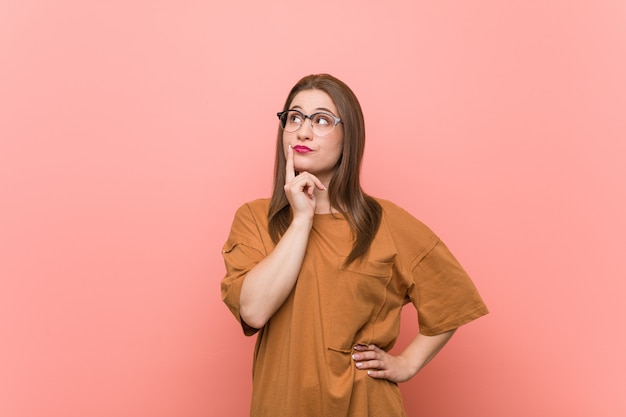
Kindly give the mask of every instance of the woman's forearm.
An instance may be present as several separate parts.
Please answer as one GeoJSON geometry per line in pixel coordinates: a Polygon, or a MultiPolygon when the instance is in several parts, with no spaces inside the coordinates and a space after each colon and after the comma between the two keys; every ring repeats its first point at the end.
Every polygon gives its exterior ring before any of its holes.
{"type": "Polygon", "coordinates": [[[401,354],[400,356],[406,358],[411,373],[411,377],[418,373],[425,366],[429,363],[451,338],[456,330],[456,329],[434,336],[427,336],[422,334],[418,334],[401,354]]]}

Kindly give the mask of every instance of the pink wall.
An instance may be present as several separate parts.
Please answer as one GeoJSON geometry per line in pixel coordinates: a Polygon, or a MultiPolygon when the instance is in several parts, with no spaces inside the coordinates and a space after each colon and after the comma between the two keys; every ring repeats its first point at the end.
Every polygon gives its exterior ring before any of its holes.
{"type": "MultiPolygon", "coordinates": [[[[619,416],[626,414],[624,320],[626,207],[626,3],[620,0],[574,1],[424,1],[291,3],[273,0],[247,3],[179,0],[101,2],[24,0],[0,3],[0,414],[5,417],[138,416],[242,416],[247,414],[253,339],[244,338],[218,296],[223,267],[220,251],[236,206],[270,192],[276,113],[293,82],[309,72],[331,72],[351,85],[363,103],[368,130],[364,180],[368,192],[400,203],[438,232],[466,266],[493,312],[461,330],[439,357],[403,389],[410,415],[434,417],[619,416]]],[[[402,344],[415,333],[415,322],[407,311],[402,344]]]]}

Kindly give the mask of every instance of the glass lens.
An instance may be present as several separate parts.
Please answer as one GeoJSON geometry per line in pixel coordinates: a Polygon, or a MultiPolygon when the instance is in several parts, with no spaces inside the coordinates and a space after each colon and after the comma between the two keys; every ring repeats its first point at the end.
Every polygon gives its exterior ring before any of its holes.
{"type": "Polygon", "coordinates": [[[298,130],[304,121],[304,117],[302,113],[295,110],[291,110],[284,113],[281,118],[281,122],[284,130],[288,132],[294,132],[298,130]]]}
{"type": "Polygon", "coordinates": [[[324,136],[330,133],[333,129],[335,125],[334,119],[331,115],[324,113],[317,113],[312,116],[311,121],[314,132],[320,136],[324,136]]]}

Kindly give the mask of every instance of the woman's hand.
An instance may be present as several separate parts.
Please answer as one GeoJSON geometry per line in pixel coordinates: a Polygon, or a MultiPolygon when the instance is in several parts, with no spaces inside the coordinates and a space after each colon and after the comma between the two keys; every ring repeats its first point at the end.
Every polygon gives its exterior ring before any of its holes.
{"type": "Polygon", "coordinates": [[[315,187],[321,190],[326,190],[326,188],[318,178],[307,172],[300,172],[297,176],[295,173],[293,158],[293,150],[290,145],[287,150],[286,167],[286,173],[284,190],[287,198],[293,211],[293,218],[301,217],[311,221],[316,209],[315,187]]]}
{"type": "Polygon", "coordinates": [[[366,370],[370,377],[378,379],[386,379],[396,383],[408,381],[417,373],[418,368],[412,365],[408,359],[402,356],[393,356],[389,354],[375,345],[358,345],[354,348],[356,352],[352,356],[355,362],[355,366],[361,370],[366,370]]]}
{"type": "Polygon", "coordinates": [[[355,362],[355,366],[359,369],[367,371],[370,377],[380,379],[386,379],[397,383],[407,381],[417,374],[425,365],[431,361],[455,333],[456,329],[433,336],[427,336],[419,333],[409,344],[402,354],[395,356],[389,354],[374,344],[366,345],[357,344],[354,348],[355,352],[352,357],[355,362]]]}

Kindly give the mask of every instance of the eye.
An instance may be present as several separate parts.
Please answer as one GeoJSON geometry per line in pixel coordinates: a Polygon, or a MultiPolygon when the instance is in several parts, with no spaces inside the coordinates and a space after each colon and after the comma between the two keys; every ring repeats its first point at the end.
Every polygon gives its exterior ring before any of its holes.
{"type": "Polygon", "coordinates": [[[298,112],[293,111],[288,113],[288,119],[287,119],[289,123],[295,123],[300,124],[302,121],[302,115],[298,112]]]}
{"type": "Polygon", "coordinates": [[[333,125],[334,124],[334,120],[333,119],[330,115],[323,113],[319,113],[315,115],[314,119],[314,123],[318,125],[325,126],[333,125]]]}

